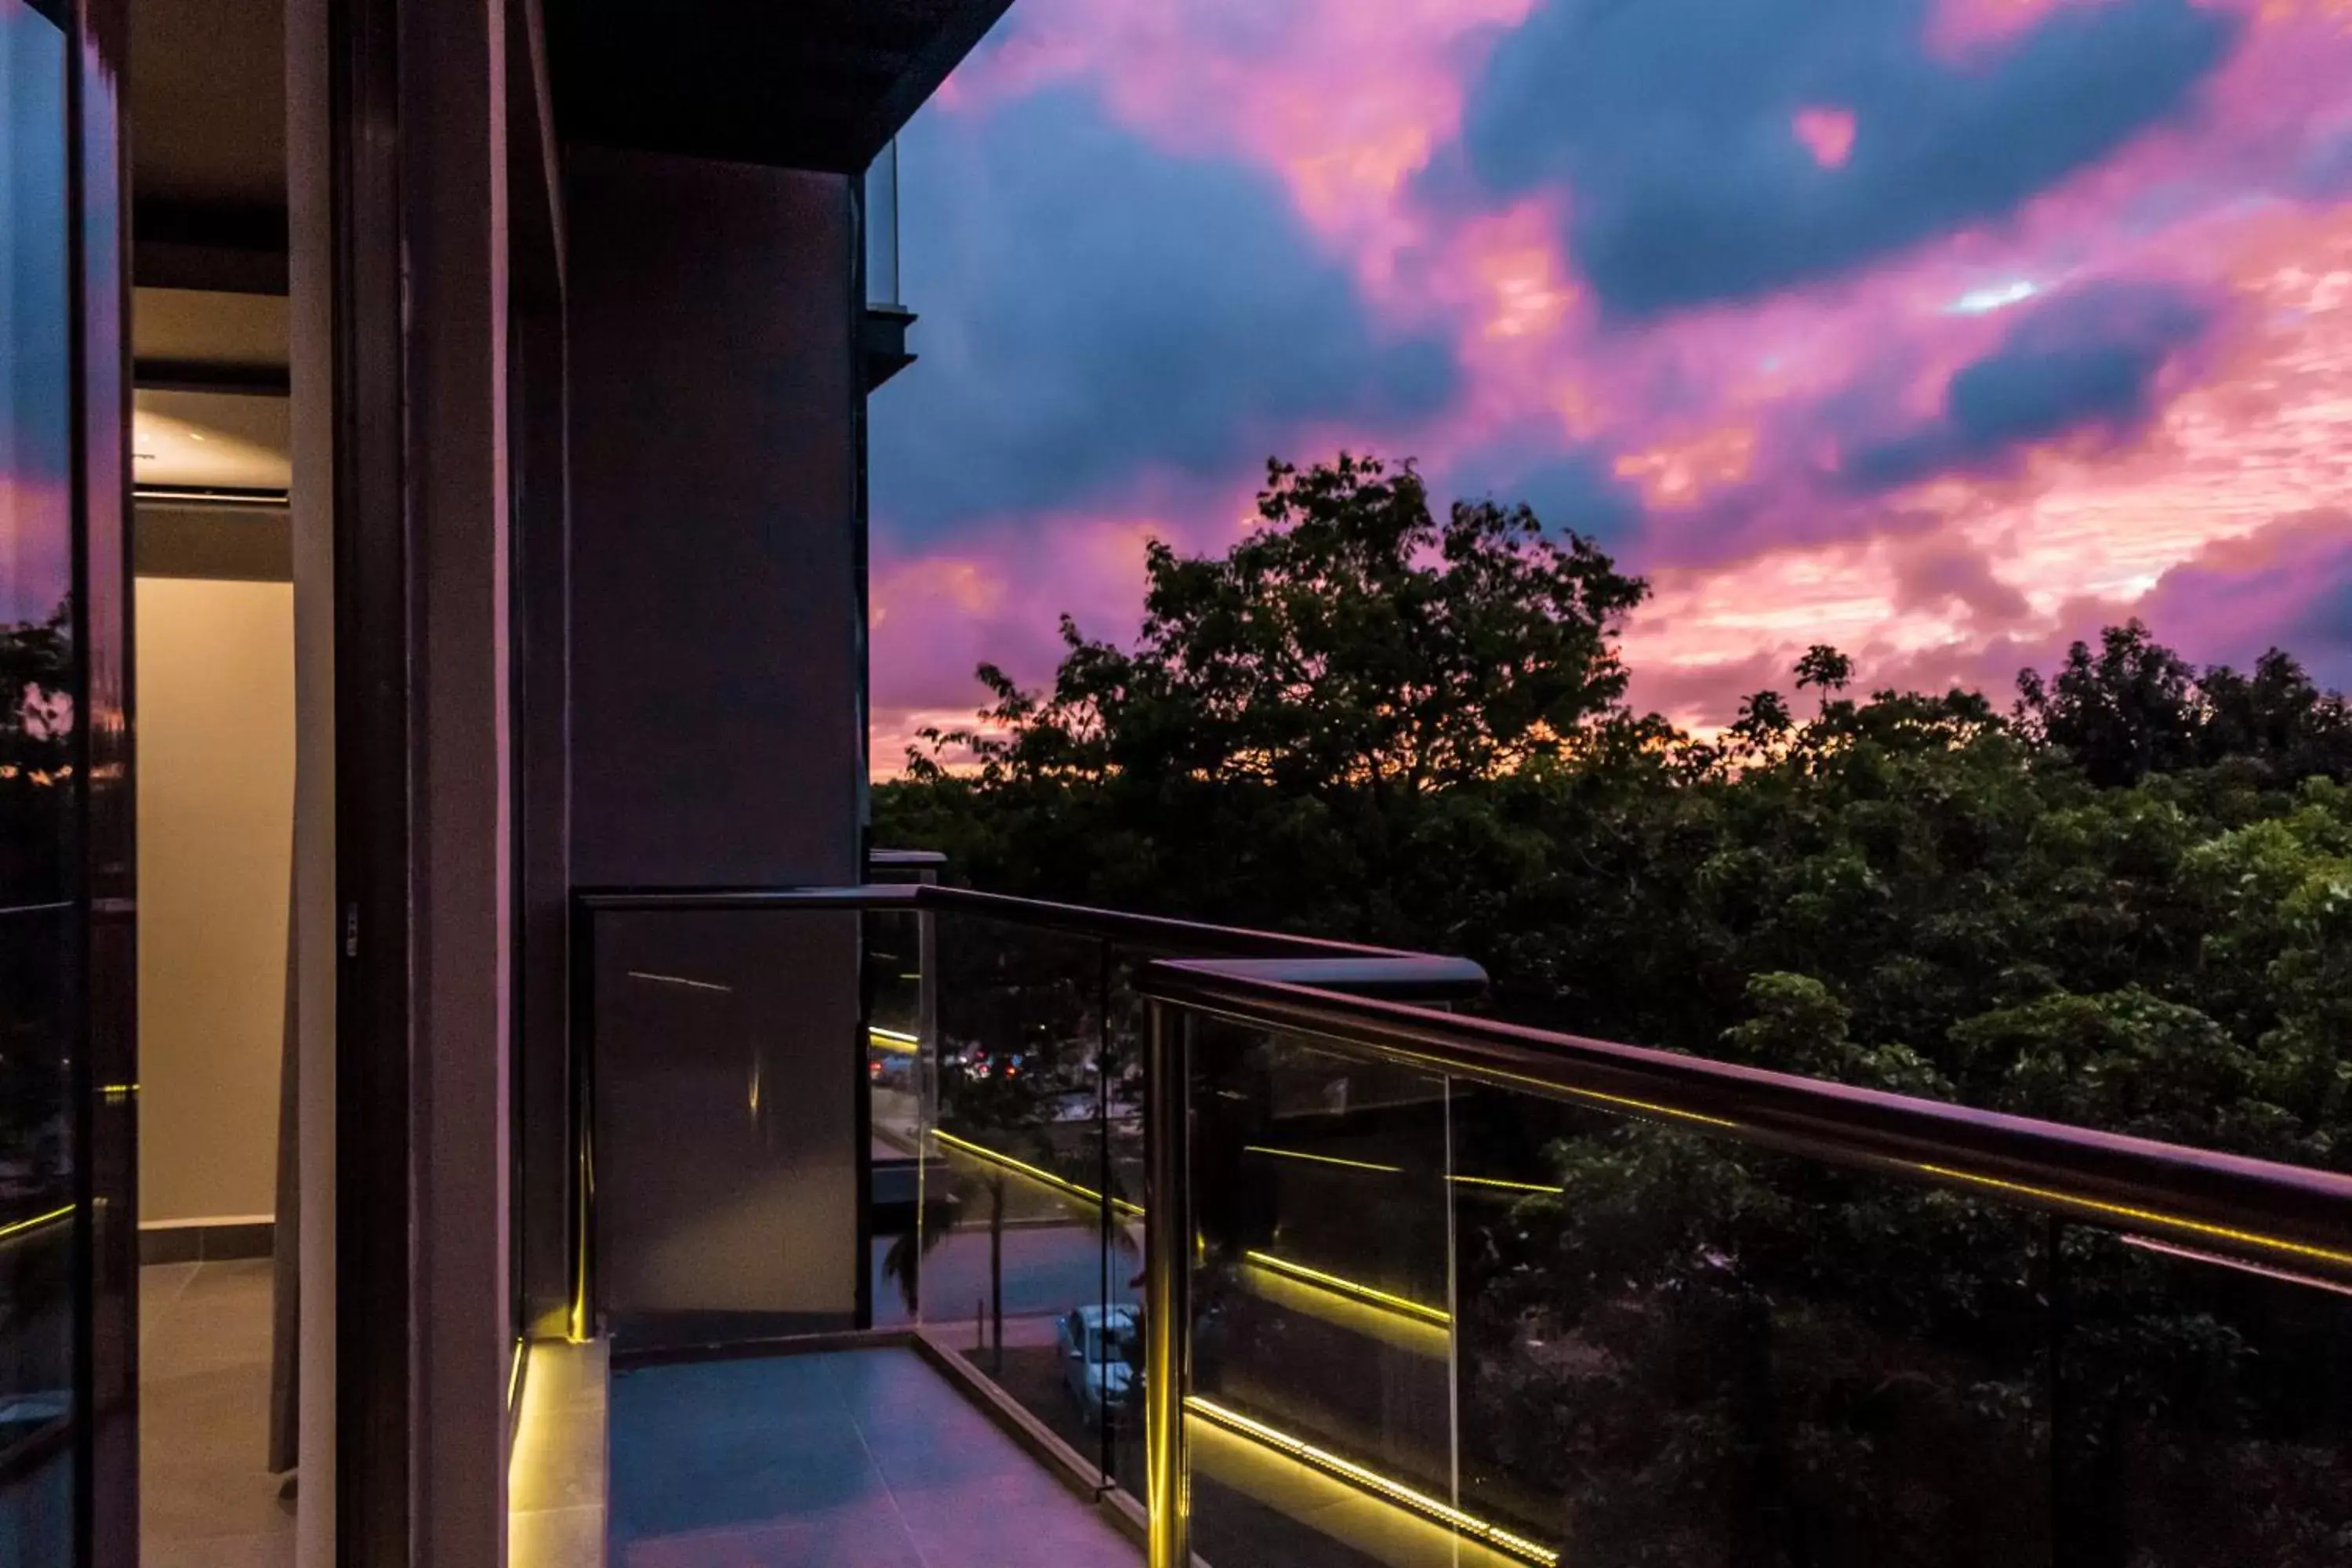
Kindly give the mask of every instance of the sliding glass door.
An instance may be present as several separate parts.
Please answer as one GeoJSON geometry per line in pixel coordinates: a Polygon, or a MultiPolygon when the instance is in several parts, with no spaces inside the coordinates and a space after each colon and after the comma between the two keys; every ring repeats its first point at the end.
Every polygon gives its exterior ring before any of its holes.
{"type": "Polygon", "coordinates": [[[81,1311],[75,1290],[79,1173],[82,1163],[73,1079],[74,821],[74,526],[67,31],[24,0],[0,0],[0,1565],[69,1562],[76,1495],[74,1448],[81,1311]]]}
{"type": "Polygon", "coordinates": [[[135,1017],[123,544],[123,287],[119,138],[120,10],[91,2],[0,0],[0,1568],[73,1563],[109,1568],[135,1562],[135,1221],[131,1178],[135,1092],[131,1022],[135,1017]]]}

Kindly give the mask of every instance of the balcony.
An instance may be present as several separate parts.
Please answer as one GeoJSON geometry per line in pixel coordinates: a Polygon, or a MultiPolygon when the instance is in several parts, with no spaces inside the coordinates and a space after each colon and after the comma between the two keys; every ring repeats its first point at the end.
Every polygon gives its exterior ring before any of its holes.
{"type": "Polygon", "coordinates": [[[1419,1564],[2283,1564],[2337,1561],[2352,1522],[2352,1180],[1515,1026],[1476,1015],[1482,975],[1468,963],[1022,900],[908,881],[833,889],[583,895],[578,1328],[612,1336],[610,1561],[675,1565],[745,1562],[1419,1564]],[[829,1016],[804,980],[847,963],[864,973],[860,1016],[829,1016]],[[813,1034],[838,1037],[839,1079],[785,1069],[813,1034]]]}

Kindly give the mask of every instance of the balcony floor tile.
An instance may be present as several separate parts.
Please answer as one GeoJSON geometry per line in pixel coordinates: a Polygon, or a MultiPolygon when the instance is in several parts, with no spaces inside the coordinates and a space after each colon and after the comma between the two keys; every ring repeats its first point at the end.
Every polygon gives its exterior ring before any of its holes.
{"type": "Polygon", "coordinates": [[[887,1568],[1013,1568],[1050,1562],[1059,1568],[1135,1568],[1142,1554],[1093,1507],[1061,1485],[913,1351],[871,1350],[637,1367],[614,1377],[612,1396],[612,1552],[616,1568],[761,1568],[836,1563],[887,1568]]]}

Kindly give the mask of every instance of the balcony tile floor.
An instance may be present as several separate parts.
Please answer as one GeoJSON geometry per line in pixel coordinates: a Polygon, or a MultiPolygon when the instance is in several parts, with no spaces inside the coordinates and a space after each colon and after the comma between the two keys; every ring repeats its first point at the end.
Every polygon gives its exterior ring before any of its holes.
{"type": "Polygon", "coordinates": [[[1142,1553],[1092,1506],[1060,1483],[912,1351],[887,1349],[642,1366],[615,1373],[611,1391],[611,1529],[614,1568],[1135,1568],[1142,1553]]]}

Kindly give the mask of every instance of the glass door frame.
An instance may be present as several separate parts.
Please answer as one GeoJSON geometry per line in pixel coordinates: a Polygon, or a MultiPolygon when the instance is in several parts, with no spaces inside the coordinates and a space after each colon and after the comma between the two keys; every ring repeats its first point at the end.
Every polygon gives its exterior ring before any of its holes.
{"type": "Polygon", "coordinates": [[[82,855],[81,1047],[76,1084],[81,1114],[79,1279],[86,1293],[80,1348],[81,1417],[78,1548],[88,1568],[131,1568],[139,1560],[137,1100],[137,899],[130,551],[131,392],[129,172],[124,128],[129,37],[128,0],[73,0],[69,100],[76,480],[79,762],[77,789],[82,855]]]}

